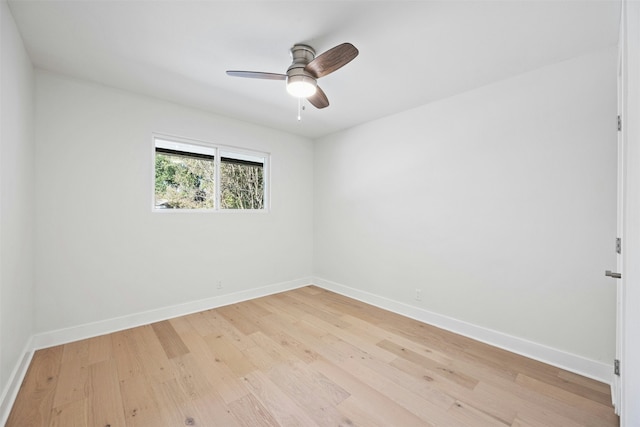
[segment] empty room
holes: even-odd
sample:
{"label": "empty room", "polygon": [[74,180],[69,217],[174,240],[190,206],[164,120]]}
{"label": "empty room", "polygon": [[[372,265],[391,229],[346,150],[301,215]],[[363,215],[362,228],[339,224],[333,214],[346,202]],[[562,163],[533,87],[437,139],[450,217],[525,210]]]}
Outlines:
{"label": "empty room", "polygon": [[0,0],[0,424],[8,427],[257,426],[640,427],[640,75],[640,2],[634,0],[382,1]]}

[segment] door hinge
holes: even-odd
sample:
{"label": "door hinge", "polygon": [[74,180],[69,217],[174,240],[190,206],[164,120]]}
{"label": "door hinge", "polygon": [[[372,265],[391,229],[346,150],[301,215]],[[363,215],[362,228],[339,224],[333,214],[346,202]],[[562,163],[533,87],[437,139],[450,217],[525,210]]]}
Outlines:
{"label": "door hinge", "polygon": [[617,130],[620,131],[622,130],[622,124],[621,117],[619,114],[617,117]]}
{"label": "door hinge", "polygon": [[614,361],[614,374],[618,376],[620,376],[620,360],[616,359]]}
{"label": "door hinge", "polygon": [[621,238],[617,237],[619,238],[616,238],[616,252],[617,254],[621,254]]}

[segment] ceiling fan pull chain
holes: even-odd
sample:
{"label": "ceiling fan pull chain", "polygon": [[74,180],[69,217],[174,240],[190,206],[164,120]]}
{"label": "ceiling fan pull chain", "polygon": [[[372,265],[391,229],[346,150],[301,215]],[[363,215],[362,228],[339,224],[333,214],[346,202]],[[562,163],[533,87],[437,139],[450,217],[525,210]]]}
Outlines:
{"label": "ceiling fan pull chain", "polygon": [[298,111],[297,120],[300,121],[301,121],[301,117],[302,103],[302,98],[298,98]]}

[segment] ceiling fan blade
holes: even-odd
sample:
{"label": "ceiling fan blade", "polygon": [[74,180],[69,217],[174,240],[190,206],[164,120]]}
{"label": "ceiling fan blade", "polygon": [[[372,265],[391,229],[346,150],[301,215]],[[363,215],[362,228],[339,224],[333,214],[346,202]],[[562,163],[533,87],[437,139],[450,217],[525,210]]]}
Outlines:
{"label": "ceiling fan blade", "polygon": [[329,106],[329,102],[327,97],[323,90],[317,85],[315,94],[306,99],[314,106],[319,109],[325,108]]}
{"label": "ceiling fan blade", "polygon": [[349,43],[343,43],[328,50],[317,57],[307,64],[304,70],[308,72],[317,78],[322,77],[331,73],[342,67],[354,59],[359,53],[358,49]]}
{"label": "ceiling fan blade", "polygon": [[264,72],[244,71],[240,71],[230,70],[225,73],[230,76],[248,78],[262,79],[275,80],[286,80],[287,76],[285,74],[271,73]]}

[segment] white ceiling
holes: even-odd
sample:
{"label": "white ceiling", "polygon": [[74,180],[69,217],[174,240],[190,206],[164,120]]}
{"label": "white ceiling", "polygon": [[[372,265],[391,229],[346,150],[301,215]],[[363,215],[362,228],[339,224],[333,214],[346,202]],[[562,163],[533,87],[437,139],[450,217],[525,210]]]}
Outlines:
{"label": "white ceiling", "polygon": [[[617,43],[620,0],[600,1],[513,0],[493,1],[212,1],[10,0],[9,4],[34,65],[41,68],[186,105],[314,138],[408,109]],[[295,43],[310,44],[319,53],[348,40],[360,50],[360,55],[345,67],[319,80],[332,105],[320,111],[309,105],[297,122],[297,101],[285,92],[284,82],[227,77],[225,70],[232,69],[284,73],[290,64],[289,49]]]}

